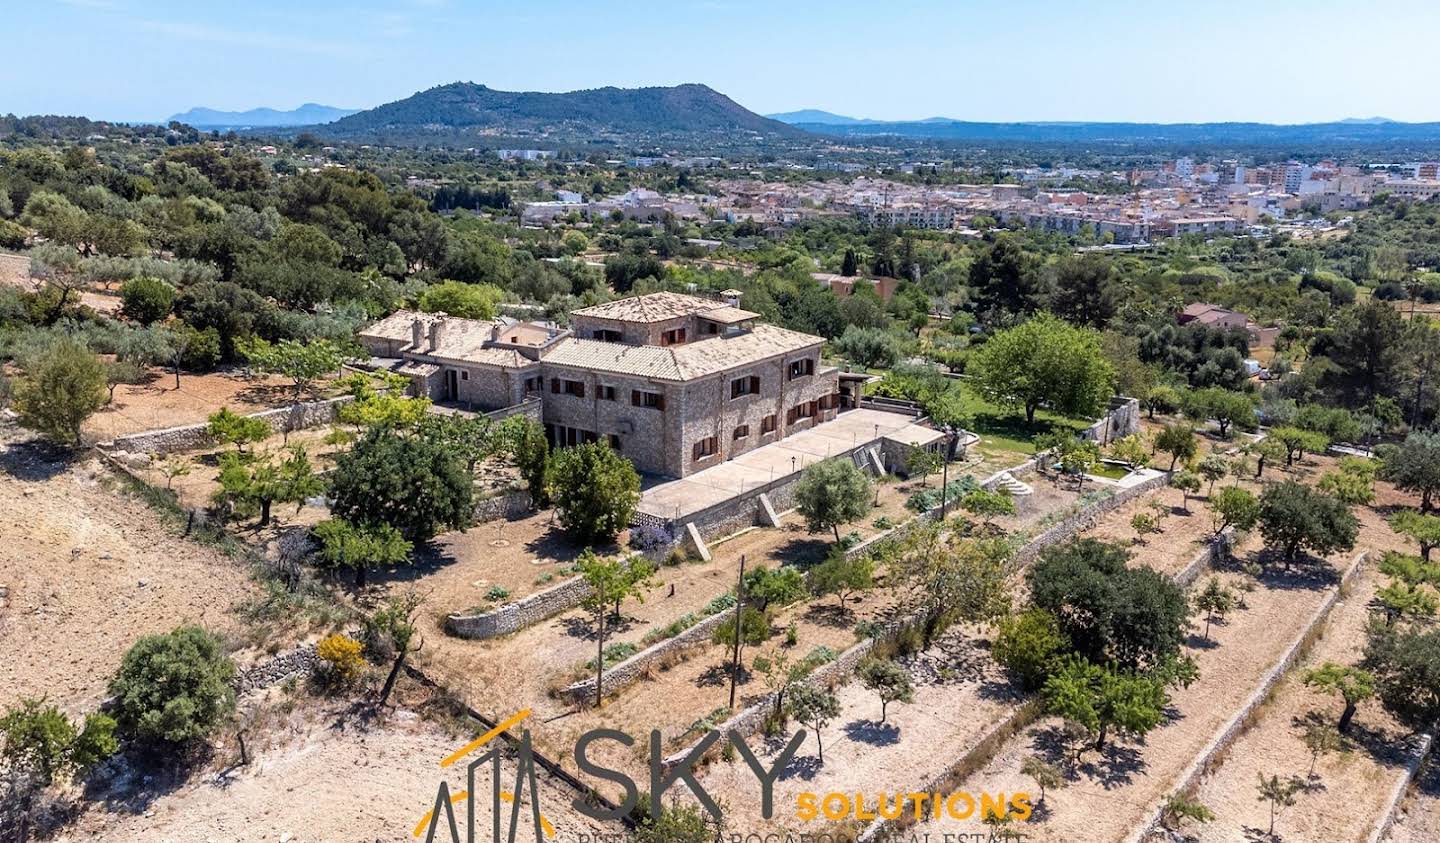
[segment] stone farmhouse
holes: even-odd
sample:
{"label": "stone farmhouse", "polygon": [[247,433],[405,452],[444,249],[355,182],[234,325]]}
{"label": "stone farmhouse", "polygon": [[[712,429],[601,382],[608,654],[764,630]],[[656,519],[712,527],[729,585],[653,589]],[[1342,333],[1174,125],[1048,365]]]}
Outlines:
{"label": "stone farmhouse", "polygon": [[569,330],[549,324],[501,319],[489,322],[402,310],[359,332],[358,339],[374,356],[391,360],[389,367],[411,379],[415,394],[478,411],[492,411],[539,399],[543,423],[553,446],[562,447],[604,439],[645,473],[681,478],[834,418],[858,396],[858,381],[842,381],[837,369],[820,365],[823,338],[758,322],[758,315],[739,307],[740,292],[729,290],[719,300],[668,292],[631,297],[573,311]]}

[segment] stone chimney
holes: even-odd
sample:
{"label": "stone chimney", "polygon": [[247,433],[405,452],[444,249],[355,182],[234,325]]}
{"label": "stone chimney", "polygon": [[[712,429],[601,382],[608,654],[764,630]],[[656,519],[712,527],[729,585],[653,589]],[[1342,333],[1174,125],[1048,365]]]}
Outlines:
{"label": "stone chimney", "polygon": [[741,299],[743,292],[736,289],[730,289],[722,291],[721,295],[726,304],[731,307],[739,308]]}
{"label": "stone chimney", "polygon": [[412,322],[412,350],[419,351],[424,341],[424,324],[422,318],[416,317]]}
{"label": "stone chimney", "polygon": [[432,353],[436,352],[443,340],[445,324],[444,318],[437,318],[429,325],[429,342],[428,351]]}

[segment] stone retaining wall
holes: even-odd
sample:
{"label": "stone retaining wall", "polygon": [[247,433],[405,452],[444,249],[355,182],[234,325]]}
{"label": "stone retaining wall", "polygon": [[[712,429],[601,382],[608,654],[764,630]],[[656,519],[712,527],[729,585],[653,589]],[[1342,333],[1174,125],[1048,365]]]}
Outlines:
{"label": "stone retaining wall", "polygon": [[1433,745],[1433,737],[1429,732],[1419,735],[1407,762],[1404,775],[1395,783],[1387,800],[1387,808],[1383,812],[1367,838],[1367,843],[1379,843],[1386,839],[1395,821],[1398,810],[1415,776],[1428,755]]}
{"label": "stone retaining wall", "polygon": [[[1274,688],[1292,667],[1301,661],[1320,635],[1324,623],[1344,592],[1366,561],[1367,552],[1361,552],[1342,575],[1339,585],[1313,614],[1303,630],[1221,731],[1191,763],[1177,780],[1173,792],[1189,796],[1195,793],[1203,780],[1212,770],[1212,764],[1223,763],[1224,754],[1239,737],[1247,731],[1259,709],[1265,704]],[[1145,821],[1125,839],[1125,843],[1141,843],[1159,828],[1164,805],[1153,806]]]}
{"label": "stone retaining wall", "polygon": [[1182,588],[1189,588],[1203,573],[1228,556],[1235,539],[1234,527],[1226,527],[1220,534],[1210,540],[1186,567],[1172,577],[1173,581]]}
{"label": "stone retaining wall", "polygon": [[593,591],[583,578],[575,576],[549,588],[488,612],[474,615],[451,614],[446,619],[445,628],[448,634],[467,639],[486,639],[512,633],[578,605]]}
{"label": "stone retaining wall", "polygon": [[532,513],[531,498],[528,492],[523,490],[481,499],[475,503],[473,521],[477,524],[500,520],[516,520],[527,516]]}
{"label": "stone retaining wall", "polygon": [[[208,422],[142,432],[119,437],[101,447],[109,451],[162,455],[209,446],[215,444],[208,431]],[[339,407],[354,400],[351,395],[318,401],[299,403],[285,407],[253,413],[248,416],[262,420],[278,433],[310,428],[332,423]]]}
{"label": "stone retaining wall", "polygon": [[[955,792],[960,781],[989,762],[1004,743],[1040,718],[1045,710],[1040,699],[1032,699],[1017,707],[1008,715],[985,731],[959,760],[944,771],[933,777],[914,792],[937,793]],[[882,819],[870,823],[855,839],[857,843],[863,843],[888,838],[889,833],[895,830],[896,821]],[[914,815],[901,815],[906,818]]]}
{"label": "stone retaining wall", "polygon": [[238,695],[243,695],[281,683],[292,678],[308,678],[320,664],[316,643],[299,645],[276,655],[267,660],[238,673],[232,683]]}
{"label": "stone retaining wall", "polygon": [[[673,637],[659,642],[636,653],[606,670],[603,675],[604,691],[611,694],[616,693],[645,677],[653,667],[662,666],[667,659],[689,649],[707,644],[711,641],[714,631],[733,615],[733,610],[725,610],[709,616]],[[577,705],[592,702],[595,695],[595,680],[593,676],[569,685],[559,693]]]}
{"label": "stone retaining wall", "polygon": [[[783,512],[794,508],[794,494],[801,472],[796,472],[774,481],[758,485],[722,502],[683,517],[677,522],[651,516],[642,521],[640,512],[631,521],[632,525],[655,523],[667,530],[677,541],[683,537],[683,523],[694,523],[704,541],[725,537],[760,523],[760,494],[767,494],[776,512]],[[873,441],[833,455],[832,459],[848,458],[863,472],[874,475],[874,468],[865,452],[878,444]]]}
{"label": "stone retaining wall", "polygon": [[1084,507],[1033,537],[1011,560],[1011,567],[1017,569],[1026,565],[1035,558],[1045,549],[1066,540],[1077,533],[1094,525],[1102,517],[1132,500],[1153,490],[1163,487],[1168,483],[1169,475],[1161,474],[1126,488],[1121,489],[1106,498]]}
{"label": "stone retaining wall", "polygon": [[[877,639],[871,638],[857,643],[839,655],[835,660],[817,668],[803,681],[806,685],[829,685],[840,681],[854,671],[874,647]],[[725,736],[734,731],[743,736],[749,736],[759,731],[775,704],[775,693],[771,692],[714,728]],[[663,759],[661,768],[667,772],[684,762],[694,748],[694,744]],[[711,752],[717,752],[724,741],[719,741],[711,748]]]}

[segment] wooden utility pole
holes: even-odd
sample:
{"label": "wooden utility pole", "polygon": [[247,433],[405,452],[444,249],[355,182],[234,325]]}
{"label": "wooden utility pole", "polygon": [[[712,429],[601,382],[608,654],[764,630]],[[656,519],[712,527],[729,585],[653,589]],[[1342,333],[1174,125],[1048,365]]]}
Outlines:
{"label": "wooden utility pole", "polygon": [[733,712],[736,702],[736,691],[739,669],[739,656],[742,626],[742,613],[744,601],[743,588],[746,560],[746,556],[742,554],[739,567],[739,576],[736,589],[736,601],[734,619],[734,630],[732,650],[732,664],[729,699],[729,707]]}

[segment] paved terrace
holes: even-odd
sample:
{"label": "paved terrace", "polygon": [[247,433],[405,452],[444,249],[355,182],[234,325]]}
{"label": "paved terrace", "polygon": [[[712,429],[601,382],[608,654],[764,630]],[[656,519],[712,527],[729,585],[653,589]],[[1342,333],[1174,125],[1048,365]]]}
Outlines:
{"label": "paved terrace", "polygon": [[644,489],[639,510],[666,519],[680,519],[753,489],[784,478],[828,457],[888,438],[907,444],[914,443],[927,444],[943,436],[939,431],[915,423],[914,419],[901,414],[867,409],[856,409],[841,413],[833,420],[745,453],[735,458],[681,479],[655,481]]}

